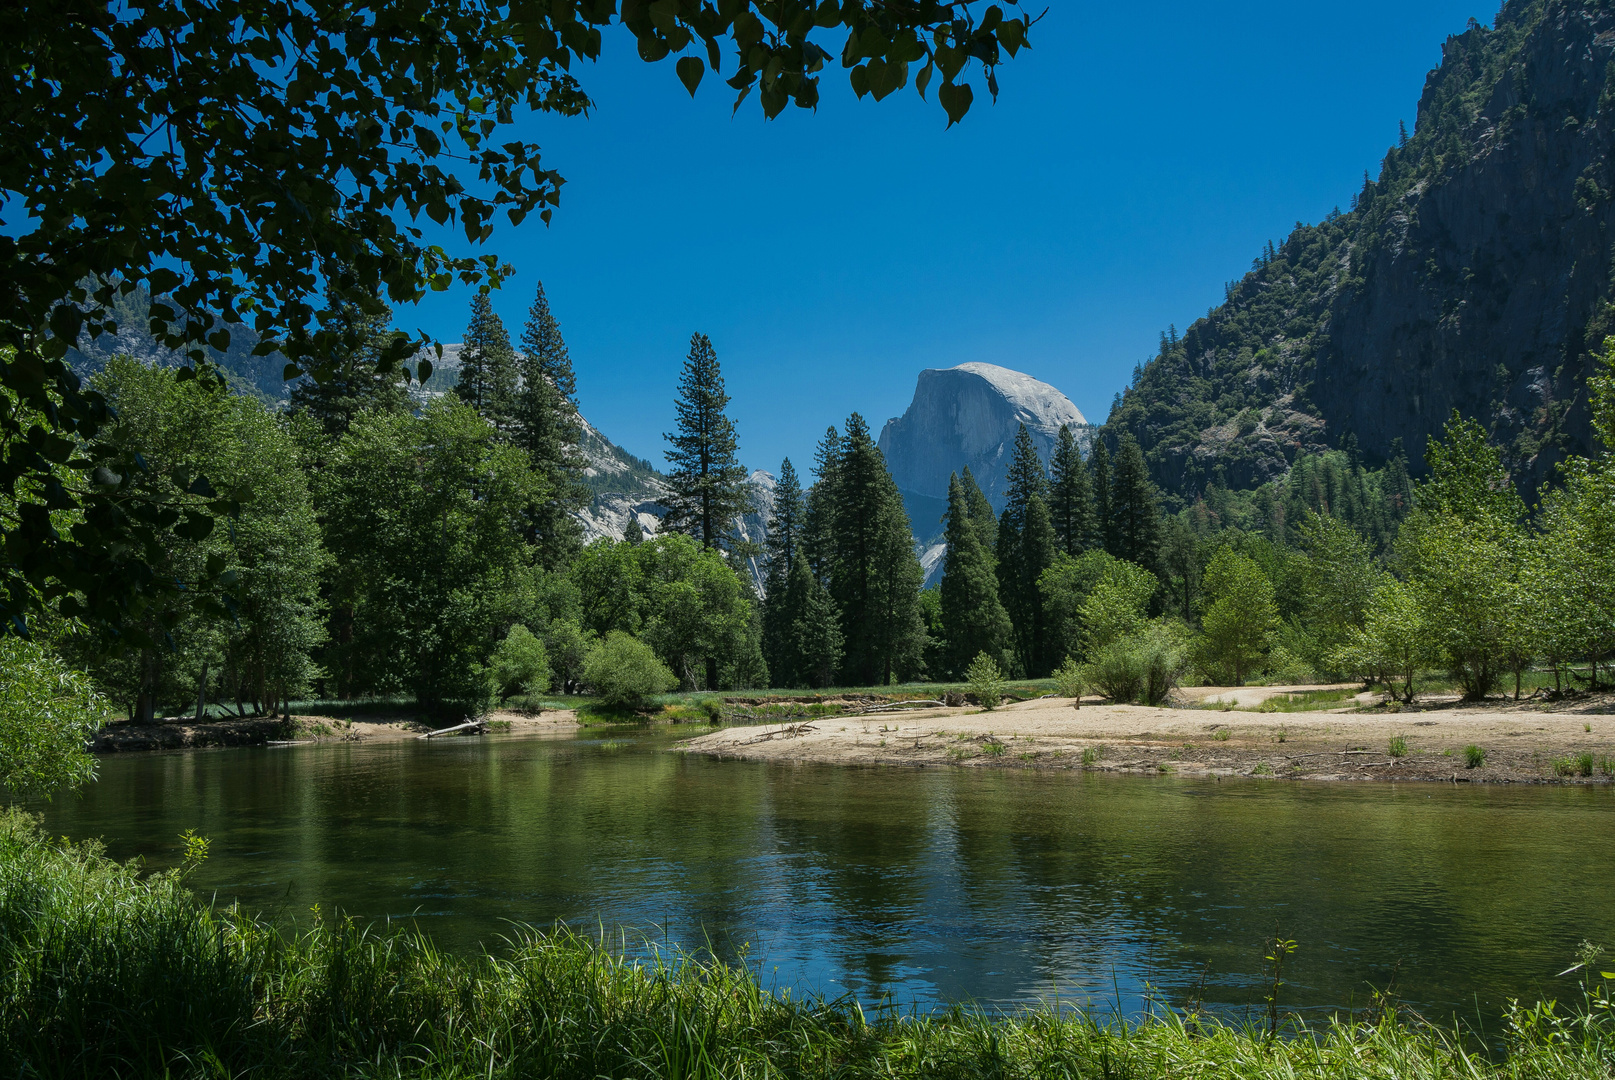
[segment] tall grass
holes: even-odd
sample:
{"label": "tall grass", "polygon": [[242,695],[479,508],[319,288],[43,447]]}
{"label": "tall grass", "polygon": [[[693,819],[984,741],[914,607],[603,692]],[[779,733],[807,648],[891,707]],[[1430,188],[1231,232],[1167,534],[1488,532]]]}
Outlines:
{"label": "tall grass", "polygon": [[445,955],[419,933],[366,930],[343,918],[317,918],[312,928],[288,939],[237,909],[212,910],[189,893],[180,873],[149,876],[106,859],[96,846],[52,843],[25,816],[9,811],[0,820],[0,1075],[33,1077],[354,1077],[739,1078],[1195,1077],[1262,1078],[1605,1078],[1615,1069],[1615,1040],[1600,989],[1580,1016],[1543,1006],[1513,1011],[1500,1060],[1448,1030],[1402,1021],[1389,1009],[1368,1020],[1341,1018],[1315,1029],[1289,1019],[1275,1041],[1265,1032],[1166,1009],[1136,1025],[1054,1007],[998,1018],[963,1009],[932,1017],[863,1010],[855,1002],[768,992],[748,970],[674,954],[638,961],[568,932],[517,931],[498,954],[466,959]]}

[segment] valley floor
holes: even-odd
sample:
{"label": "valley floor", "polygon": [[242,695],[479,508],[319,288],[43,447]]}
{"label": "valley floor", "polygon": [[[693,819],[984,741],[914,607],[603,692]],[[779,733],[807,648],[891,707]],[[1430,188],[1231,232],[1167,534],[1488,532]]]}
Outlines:
{"label": "valley floor", "polygon": [[[1556,704],[1551,712],[1542,703],[1493,701],[1476,704],[1442,702],[1394,713],[1341,710],[1284,713],[1245,711],[1276,695],[1312,688],[1191,689],[1184,702],[1197,707],[1162,708],[1086,703],[1075,709],[1069,699],[1048,698],[1006,705],[989,713],[975,708],[937,708],[863,717],[828,717],[804,723],[725,728],[681,744],[684,750],[716,757],[794,763],[1021,768],[1162,774],[1202,777],[1268,777],[1326,780],[1409,780],[1504,783],[1610,783],[1615,766],[1615,720],[1609,700]],[[1484,763],[1470,768],[1465,749],[1474,745],[1485,750]],[[1388,752],[1394,736],[1406,741],[1399,757]]]}

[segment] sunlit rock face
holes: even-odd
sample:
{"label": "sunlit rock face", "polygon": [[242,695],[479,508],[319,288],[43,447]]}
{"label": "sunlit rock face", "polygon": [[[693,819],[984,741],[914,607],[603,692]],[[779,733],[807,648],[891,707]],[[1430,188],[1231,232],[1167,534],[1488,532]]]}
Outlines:
{"label": "sunlit rock face", "polygon": [[[968,467],[996,509],[1002,509],[1005,495],[1005,475],[1019,426],[1025,424],[1046,463],[1062,426],[1068,425],[1085,449],[1090,431],[1083,415],[1061,391],[1026,374],[990,364],[971,361],[949,369],[930,369],[920,372],[914,398],[902,417],[888,420],[878,442],[895,482],[910,504],[946,498],[950,475]],[[915,521],[915,534],[923,540],[935,531],[929,522]]]}

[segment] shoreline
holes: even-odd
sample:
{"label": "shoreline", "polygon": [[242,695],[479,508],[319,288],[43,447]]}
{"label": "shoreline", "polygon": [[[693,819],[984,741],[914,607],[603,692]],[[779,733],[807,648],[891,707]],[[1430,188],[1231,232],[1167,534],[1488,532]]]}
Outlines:
{"label": "shoreline", "polygon": [[[90,748],[95,755],[168,750],[203,749],[340,742],[394,742],[418,738],[435,728],[420,720],[403,716],[350,719],[316,715],[293,714],[294,732],[288,732],[282,719],[274,717],[223,718],[199,723],[186,719],[160,720],[146,725],[122,720],[108,725],[95,735]],[[556,710],[537,715],[496,710],[487,717],[491,732],[502,734],[552,734],[573,731],[581,727],[573,710]]]}
{"label": "shoreline", "polygon": [[[955,707],[721,729],[681,743],[680,751],[716,758],[798,764],[1032,769],[1216,778],[1227,777],[1339,781],[1401,781],[1610,785],[1615,779],[1615,721],[1607,701],[1589,700],[1587,710],[1546,709],[1541,702],[1434,703],[1397,712],[1359,712],[1352,708],[1297,712],[1260,712],[1249,709],[1084,704],[1074,709],[1070,699],[1038,699],[987,710]],[[1192,695],[1205,702],[1226,695],[1242,704],[1302,688],[1194,688]],[[1485,763],[1470,768],[1464,753],[1470,745],[1486,750]],[[1393,736],[1405,739],[1405,753],[1393,758],[1388,747]],[[1586,754],[1592,754],[1591,776],[1579,774]]]}

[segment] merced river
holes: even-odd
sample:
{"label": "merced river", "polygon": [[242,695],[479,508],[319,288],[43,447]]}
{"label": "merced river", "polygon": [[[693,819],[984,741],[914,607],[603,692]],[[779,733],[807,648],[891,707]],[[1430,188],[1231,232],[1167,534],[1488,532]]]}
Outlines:
{"label": "merced river", "polygon": [[964,1001],[991,1008],[1058,1000],[1136,1016],[1150,997],[1178,1005],[1195,998],[1236,1016],[1263,1008],[1263,944],[1274,935],[1297,942],[1279,998],[1284,1008],[1324,1011],[1369,1005],[1371,988],[1389,985],[1428,1017],[1493,1024],[1508,998],[1579,997],[1574,979],[1558,977],[1583,939],[1615,947],[1615,789],[1597,788],[1211,781],[987,768],[905,769],[768,765],[687,757],[664,734],[587,732],[575,738],[500,737],[135,754],[103,758],[99,783],[40,807],[52,834],[104,838],[111,855],[171,866],[187,827],[212,839],[211,857],[192,880],[199,891],[296,925],[315,903],[369,921],[412,921],[450,949],[496,948],[512,922],[603,932],[633,948],[678,946],[752,964],[767,984],[922,1009]]}

